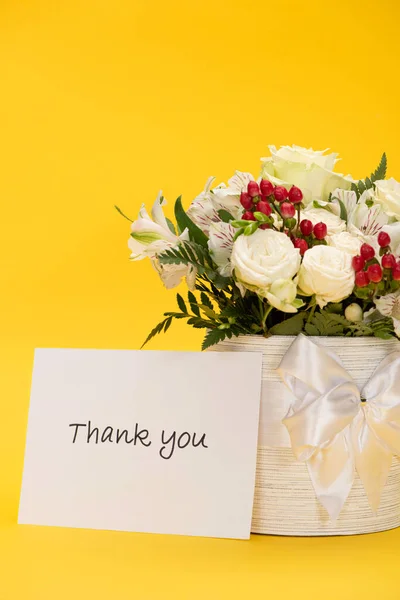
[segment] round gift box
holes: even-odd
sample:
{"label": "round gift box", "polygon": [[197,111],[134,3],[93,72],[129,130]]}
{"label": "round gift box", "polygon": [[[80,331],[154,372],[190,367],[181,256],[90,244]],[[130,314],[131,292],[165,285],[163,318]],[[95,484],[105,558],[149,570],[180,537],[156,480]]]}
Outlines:
{"label": "round gift box", "polygon": [[[268,337],[248,335],[226,340],[211,348],[212,351],[223,352],[258,352],[263,354],[262,385],[255,493],[251,529],[253,533],[301,536],[344,535],[371,533],[390,529],[400,526],[400,459],[394,457],[387,481],[382,493],[380,506],[376,514],[371,510],[362,484],[357,473],[351,491],[336,522],[332,524],[325,510],[318,501],[305,463],[296,461],[291,448],[288,434],[282,422],[287,412],[290,401],[286,387],[282,382],[276,370],[295,337],[291,336],[274,336]],[[333,351],[340,359],[343,365],[361,389],[384,358],[393,351],[400,350],[400,342],[393,340],[386,341],[374,338],[315,337],[310,340]]]}

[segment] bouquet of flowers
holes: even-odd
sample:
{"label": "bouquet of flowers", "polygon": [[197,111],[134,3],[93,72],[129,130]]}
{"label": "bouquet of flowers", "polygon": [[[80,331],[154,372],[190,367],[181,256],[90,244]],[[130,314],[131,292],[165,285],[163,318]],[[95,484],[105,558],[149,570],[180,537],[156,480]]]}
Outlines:
{"label": "bouquet of flowers", "polygon": [[362,181],[333,172],[338,155],[294,146],[270,147],[270,156],[262,159],[261,173],[257,180],[250,173],[237,171],[227,184],[214,185],[213,176],[208,180],[204,189],[185,211],[180,196],[175,203],[175,224],[165,217],[163,210],[166,201],[160,192],[149,215],[143,205],[136,220],[131,222],[129,245],[132,261],[148,258],[167,288],[175,288],[185,277],[189,290],[186,300],[177,293],[178,311],[164,313],[164,318],[149,334],[145,344],[156,334],[167,331],[174,319],[184,319],[193,327],[206,329],[203,349],[233,336],[249,334],[272,335],[349,336],[375,336],[386,340],[400,335],[400,184],[393,178],[385,180],[387,159],[384,153],[377,169]]}

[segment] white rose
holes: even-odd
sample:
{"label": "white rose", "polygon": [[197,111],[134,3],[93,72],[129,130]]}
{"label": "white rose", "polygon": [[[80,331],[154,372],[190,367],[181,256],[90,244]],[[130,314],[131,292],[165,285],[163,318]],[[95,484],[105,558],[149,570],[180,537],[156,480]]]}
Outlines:
{"label": "white rose", "polygon": [[390,217],[400,220],[400,183],[393,178],[386,180],[379,180],[375,182],[375,201],[381,204],[386,214]]}
{"label": "white rose", "polygon": [[305,205],[314,200],[327,201],[331,192],[337,188],[350,189],[352,180],[349,176],[345,177],[332,171],[337,160],[337,153],[325,154],[326,150],[322,151],[315,151],[297,146],[284,146],[278,149],[274,146],[269,146],[272,157],[261,159],[263,163],[261,175],[274,183],[288,187],[295,185],[302,189]]}
{"label": "white rose", "polygon": [[344,231],[327,237],[327,241],[328,245],[338,249],[349,254],[353,256],[359,255],[360,251],[360,248],[362,244],[362,240],[352,235],[348,232]]}
{"label": "white rose", "polygon": [[301,217],[303,219],[307,219],[311,221],[315,225],[320,222],[326,223],[327,228],[327,236],[339,233],[346,230],[346,222],[339,217],[328,210],[319,208],[310,208],[302,212]]}
{"label": "white rose", "polygon": [[299,273],[298,287],[307,295],[315,295],[317,304],[322,308],[329,302],[338,302],[349,296],[353,290],[355,275],[352,265],[352,259],[351,255],[329,246],[317,245],[306,251]]}
{"label": "white rose", "polygon": [[273,282],[279,279],[292,279],[298,271],[301,259],[299,250],[295,248],[286,234],[269,229],[264,230],[258,229],[255,233],[249,236],[242,235],[234,242],[231,257],[231,263],[239,283],[249,290],[255,291],[261,295],[265,295]]}

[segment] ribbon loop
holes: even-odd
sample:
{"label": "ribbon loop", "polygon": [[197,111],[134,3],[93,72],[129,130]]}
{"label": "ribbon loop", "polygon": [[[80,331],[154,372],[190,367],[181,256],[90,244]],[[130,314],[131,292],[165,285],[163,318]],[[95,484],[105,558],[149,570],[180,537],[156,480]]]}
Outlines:
{"label": "ribbon loop", "polygon": [[328,512],[332,520],[337,519],[353,484],[355,467],[361,479],[372,509],[377,510],[394,454],[400,455],[400,352],[395,352],[384,359],[364,388],[361,396],[357,385],[334,353],[314,343],[301,333],[293,343],[282,360],[278,370],[283,381],[293,395],[293,401],[283,422],[289,433],[293,452],[298,460],[306,462],[317,497]]}

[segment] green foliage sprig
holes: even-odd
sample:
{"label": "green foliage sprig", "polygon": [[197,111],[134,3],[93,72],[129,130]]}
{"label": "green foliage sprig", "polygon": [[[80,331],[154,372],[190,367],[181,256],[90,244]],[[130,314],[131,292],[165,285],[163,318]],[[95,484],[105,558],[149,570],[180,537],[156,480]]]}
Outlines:
{"label": "green foliage sprig", "polygon": [[378,166],[375,170],[370,176],[365,178],[365,180],[360,180],[356,183],[352,183],[351,189],[356,193],[358,200],[365,191],[374,187],[374,183],[385,178],[387,169],[387,160],[386,153],[383,153],[380,162]]}

